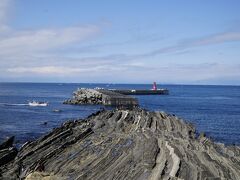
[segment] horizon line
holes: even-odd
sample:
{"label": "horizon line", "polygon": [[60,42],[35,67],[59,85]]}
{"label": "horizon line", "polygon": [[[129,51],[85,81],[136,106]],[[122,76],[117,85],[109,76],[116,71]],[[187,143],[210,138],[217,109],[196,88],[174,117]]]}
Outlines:
{"label": "horizon line", "polygon": [[[20,83],[33,84],[111,84],[128,85],[151,85],[154,83],[124,83],[120,82],[116,83],[112,82],[113,83],[107,82],[40,82],[22,81],[17,82],[13,81],[0,81],[0,84],[6,83],[7,84],[16,83],[22,84]],[[189,83],[161,83],[157,82],[157,85],[177,85],[194,86],[240,86],[240,84],[203,84]]]}

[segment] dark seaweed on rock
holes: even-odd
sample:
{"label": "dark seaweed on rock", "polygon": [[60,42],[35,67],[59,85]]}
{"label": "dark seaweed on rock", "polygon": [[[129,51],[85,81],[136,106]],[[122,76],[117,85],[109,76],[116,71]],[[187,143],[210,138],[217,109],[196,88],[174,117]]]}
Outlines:
{"label": "dark seaweed on rock", "polygon": [[33,142],[26,144],[20,151],[14,161],[12,161],[0,167],[1,179],[18,178],[34,179],[46,177],[54,179],[149,179],[153,180],[158,179],[218,179],[240,179],[240,148],[236,146],[226,147],[222,144],[218,144],[214,143],[205,136],[200,136],[196,138],[194,127],[175,116],[172,116],[162,112],[150,112],[140,109],[126,110],[106,110],[100,111],[84,120],[67,122],[47,135]]}

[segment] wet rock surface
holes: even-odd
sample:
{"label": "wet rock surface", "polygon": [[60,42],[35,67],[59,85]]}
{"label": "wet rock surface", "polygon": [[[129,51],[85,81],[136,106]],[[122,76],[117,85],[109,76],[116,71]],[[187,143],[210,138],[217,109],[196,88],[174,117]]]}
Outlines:
{"label": "wet rock surface", "polygon": [[216,144],[204,136],[196,137],[194,127],[175,116],[169,115],[163,112],[151,112],[136,108],[132,110],[106,110],[100,111],[90,116],[84,120],[66,122],[62,126],[33,142],[27,143],[22,147],[14,160],[0,167],[0,179],[16,179],[20,178],[33,179],[41,178],[60,179],[149,179],[153,180],[158,179],[234,179],[240,179],[240,148],[236,146],[232,146],[226,147],[222,144]]}

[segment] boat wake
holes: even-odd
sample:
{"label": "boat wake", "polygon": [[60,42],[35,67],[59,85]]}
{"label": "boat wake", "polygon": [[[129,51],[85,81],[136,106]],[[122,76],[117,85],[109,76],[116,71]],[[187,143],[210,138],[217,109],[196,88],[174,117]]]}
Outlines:
{"label": "boat wake", "polygon": [[12,103],[14,104],[10,103],[0,103],[0,105],[7,106],[48,106],[48,103],[46,102],[41,102],[33,101],[28,102],[30,103],[22,104],[18,104],[14,103],[16,104]]}
{"label": "boat wake", "polygon": [[7,106],[29,106],[29,104],[18,104],[4,103],[0,103],[0,105]]}

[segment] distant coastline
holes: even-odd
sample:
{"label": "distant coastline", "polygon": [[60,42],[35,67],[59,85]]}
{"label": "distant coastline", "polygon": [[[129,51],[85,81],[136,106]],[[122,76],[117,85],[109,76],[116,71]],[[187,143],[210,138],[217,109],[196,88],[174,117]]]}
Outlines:
{"label": "distant coastline", "polygon": [[[57,82],[53,81],[47,82],[43,81],[41,82],[23,81],[16,82],[14,81],[0,81],[0,84],[12,84],[16,83],[21,84],[84,84],[88,85],[93,84],[108,85],[106,84],[111,85],[117,84],[120,85],[153,85],[150,83],[130,83],[132,82],[127,83],[119,82],[114,83],[108,82],[90,82],[92,83],[86,82],[60,82],[62,81]],[[167,85],[188,86],[236,86],[236,87],[240,86],[240,84],[221,84],[215,83],[217,84],[211,83],[177,83],[163,83],[159,82],[157,83],[166,86]]]}

